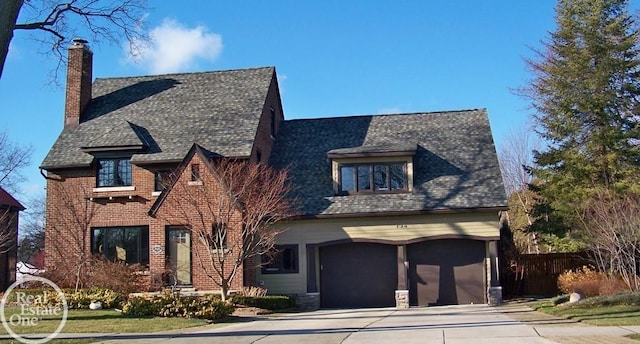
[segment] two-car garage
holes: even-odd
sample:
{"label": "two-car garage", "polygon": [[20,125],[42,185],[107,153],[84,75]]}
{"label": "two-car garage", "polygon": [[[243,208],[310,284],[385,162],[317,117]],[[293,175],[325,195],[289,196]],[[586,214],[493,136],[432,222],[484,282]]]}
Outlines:
{"label": "two-car garage", "polygon": [[[486,248],[485,241],[466,239],[439,239],[406,244],[406,262],[399,258],[397,245],[379,243],[353,242],[320,247],[320,284],[321,308],[382,307],[394,306],[399,276],[408,276],[409,296],[410,304],[420,306],[454,304],[485,303],[485,266]],[[408,269],[406,274],[398,273],[401,268]]]}

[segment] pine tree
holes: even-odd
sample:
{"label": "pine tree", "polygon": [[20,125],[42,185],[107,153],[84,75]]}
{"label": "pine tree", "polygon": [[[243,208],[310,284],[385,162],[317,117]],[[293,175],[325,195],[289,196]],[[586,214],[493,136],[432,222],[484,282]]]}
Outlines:
{"label": "pine tree", "polygon": [[551,34],[548,41],[543,42],[543,50],[537,52],[538,59],[527,61],[533,72],[533,78],[523,94],[530,99],[539,128],[539,132],[547,144],[546,148],[535,153],[533,175],[544,183],[535,188],[548,203],[543,205],[548,215],[549,208],[570,227],[583,201],[597,189],[620,190],[640,189],[638,182],[640,162],[640,117],[637,113],[640,109],[640,61],[638,41],[640,35],[633,18],[628,12],[628,0],[559,0],[556,9],[557,30]]}

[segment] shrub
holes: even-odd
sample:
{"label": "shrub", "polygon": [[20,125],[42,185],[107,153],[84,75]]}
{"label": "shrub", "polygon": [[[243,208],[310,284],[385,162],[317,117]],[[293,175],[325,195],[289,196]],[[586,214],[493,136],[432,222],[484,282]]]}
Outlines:
{"label": "shrub", "polygon": [[151,300],[146,298],[140,297],[130,297],[127,301],[123,306],[122,311],[123,314],[128,316],[135,317],[140,317],[153,316],[157,314],[158,308],[156,304]]}
{"label": "shrub", "polygon": [[591,307],[610,306],[617,305],[636,306],[640,306],[640,294],[631,292],[624,292],[615,294],[607,295],[596,296],[581,300],[576,306],[583,307]]}
{"label": "shrub", "polygon": [[208,295],[203,297],[193,296],[181,296],[170,294],[161,295],[152,298],[132,297],[123,305],[123,314],[136,317],[143,316],[150,316],[173,317],[196,318],[211,320],[216,320],[229,315],[234,312],[234,306],[228,303],[221,301],[218,296]]}
{"label": "shrub", "polygon": [[238,295],[250,297],[262,296],[266,296],[267,294],[267,289],[255,286],[249,286],[247,287],[243,287],[239,293],[238,294]]}
{"label": "shrub", "polygon": [[553,305],[555,306],[568,302],[570,299],[570,295],[566,294],[562,295],[560,295],[555,297],[550,300]]}
{"label": "shrub", "polygon": [[270,310],[274,310],[285,309],[290,308],[295,306],[295,301],[292,297],[284,296],[263,296],[253,297],[238,295],[232,295],[231,301],[235,304],[251,307],[255,307]]}
{"label": "shrub", "polygon": [[[63,291],[67,302],[67,307],[70,309],[88,309],[91,302],[100,302],[103,308],[113,308],[118,307],[126,300],[126,296],[108,289],[100,288],[95,288],[87,290],[80,290],[76,292],[68,289]],[[47,290],[48,293],[46,303],[42,306],[52,306],[61,305],[61,301],[58,293]],[[26,289],[25,292],[30,295],[42,295],[44,289]]]}
{"label": "shrub", "polygon": [[594,269],[584,265],[582,268],[574,271],[570,270],[561,274],[558,278],[558,286],[561,291],[565,293],[570,293],[575,292],[588,297],[599,295],[605,295],[617,293],[626,289],[624,283],[618,278],[612,278],[603,272],[599,272]]}
{"label": "shrub", "polygon": [[122,294],[128,294],[134,292],[147,291],[150,287],[150,277],[145,274],[144,268],[138,265],[128,265],[121,263],[108,261],[99,256],[95,256],[88,259],[84,264],[80,270],[80,274],[77,276],[76,272],[65,266],[59,266],[48,270],[39,275],[50,280],[62,288],[76,288],[76,281],[81,289],[100,288],[109,289]]}

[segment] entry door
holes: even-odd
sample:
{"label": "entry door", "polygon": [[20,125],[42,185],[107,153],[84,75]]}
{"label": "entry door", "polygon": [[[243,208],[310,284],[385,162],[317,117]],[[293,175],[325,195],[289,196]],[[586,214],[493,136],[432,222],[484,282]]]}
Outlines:
{"label": "entry door", "polygon": [[167,230],[167,258],[168,267],[171,273],[170,284],[183,285],[191,285],[191,238],[189,230],[180,228],[171,228]]}

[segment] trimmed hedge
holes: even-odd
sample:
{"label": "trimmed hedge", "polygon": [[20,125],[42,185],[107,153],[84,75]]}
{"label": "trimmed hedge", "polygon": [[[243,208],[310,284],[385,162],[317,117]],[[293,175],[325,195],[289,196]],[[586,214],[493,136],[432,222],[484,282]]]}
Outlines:
{"label": "trimmed hedge", "polygon": [[172,317],[197,318],[211,320],[218,320],[233,313],[235,307],[231,304],[221,301],[218,296],[210,295],[202,297],[192,296],[180,296],[167,294],[151,298],[131,297],[124,305],[122,311],[124,315],[135,317],[149,316]]}
{"label": "trimmed hedge", "polygon": [[[89,289],[82,289],[76,292],[67,288],[63,290],[67,303],[68,309],[88,309],[91,302],[101,302],[103,308],[107,309],[119,307],[126,301],[127,297],[123,294],[114,291],[109,289],[101,288],[93,288]],[[12,293],[19,292],[24,292],[26,295],[41,296],[46,290],[47,294],[46,303],[41,306],[53,306],[62,305],[58,293],[51,289],[14,289]],[[11,302],[15,302],[13,295],[10,295],[9,300]]]}
{"label": "trimmed hedge", "polygon": [[287,296],[251,296],[233,295],[230,300],[235,304],[251,307],[255,307],[263,309],[272,310],[278,310],[290,308],[295,307],[295,299],[291,297]]}

